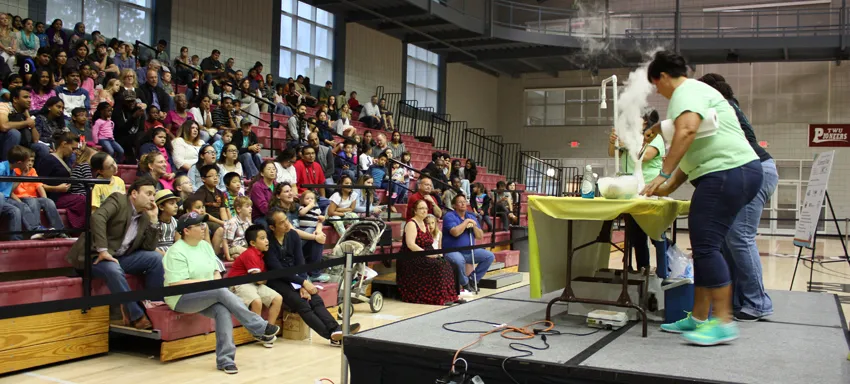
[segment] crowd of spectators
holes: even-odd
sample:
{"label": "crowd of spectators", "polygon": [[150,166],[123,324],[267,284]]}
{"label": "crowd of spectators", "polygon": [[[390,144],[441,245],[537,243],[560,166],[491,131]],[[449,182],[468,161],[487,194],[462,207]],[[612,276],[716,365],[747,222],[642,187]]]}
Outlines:
{"label": "crowd of spectators", "polygon": [[[467,246],[483,236],[483,223],[492,231],[491,213],[501,216],[504,227],[516,220],[513,207],[518,200],[501,181],[492,197],[479,181],[474,160],[450,162],[448,154],[436,152],[425,169],[416,170],[384,99],[373,96],[361,106],[356,92],[335,94],[330,80],[312,97],[310,79],[300,75],[277,84],[258,61],[244,75],[231,57],[222,65],[218,49],[202,60],[184,47],[172,62],[167,51],[168,41],[160,40],[153,49],[105,37],[97,31],[88,34],[82,22],[67,32],[58,18],[50,26],[24,18],[16,27],[12,15],[0,14],[0,159],[0,175],[110,180],[93,188],[91,207],[86,204],[87,189],[83,184],[27,182],[0,184],[0,214],[6,219],[12,240],[23,240],[22,231],[37,232],[30,238],[67,237],[58,209],[66,209],[70,230],[83,231],[88,210],[96,255],[93,275],[104,279],[113,294],[130,290],[124,274],[143,275],[150,288],[318,263],[328,240],[323,227],[330,224],[341,236],[353,221],[397,211],[395,205],[407,203],[402,248],[413,251]],[[216,319],[217,331],[225,332],[232,314],[269,347],[277,330],[256,315],[265,307],[277,314],[283,303],[300,314],[309,326],[338,346],[342,337],[336,320],[328,314],[313,283],[327,282],[330,276],[317,270],[260,284],[165,298],[168,307],[179,312],[198,312]],[[456,252],[398,261],[398,281],[403,300],[417,303],[450,304],[472,291],[470,284],[481,279],[495,256],[481,248],[470,254]],[[264,112],[289,116],[283,128],[277,121],[265,122],[286,132],[286,142],[277,143],[275,159],[267,159],[256,130]],[[125,303],[121,309],[126,324],[143,330],[152,326],[139,303]],[[235,374],[232,342],[217,340],[217,368]],[[118,164],[138,164],[138,179],[128,187],[118,175]],[[77,240],[67,258],[75,268],[82,269],[84,240]],[[358,134],[351,122],[356,119],[381,132]],[[382,202],[375,190],[355,188],[378,186],[387,192]],[[41,226],[41,211],[46,214],[48,227]],[[235,262],[228,273],[223,262]]]}

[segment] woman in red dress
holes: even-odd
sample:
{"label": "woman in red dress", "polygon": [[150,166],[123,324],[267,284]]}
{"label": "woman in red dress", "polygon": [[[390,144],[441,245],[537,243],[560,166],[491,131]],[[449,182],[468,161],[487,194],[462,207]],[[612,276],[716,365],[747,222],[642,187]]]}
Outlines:
{"label": "woman in red dress", "polygon": [[[458,285],[455,280],[455,275],[449,262],[439,255],[430,255],[426,256],[402,256],[397,261],[397,282],[402,301],[413,303],[437,305],[444,305],[457,302],[458,298],[457,289]],[[427,205],[424,200],[419,200],[414,207],[414,216],[405,225],[403,234],[402,251],[420,251],[433,249],[433,239],[424,221],[428,213]]]}

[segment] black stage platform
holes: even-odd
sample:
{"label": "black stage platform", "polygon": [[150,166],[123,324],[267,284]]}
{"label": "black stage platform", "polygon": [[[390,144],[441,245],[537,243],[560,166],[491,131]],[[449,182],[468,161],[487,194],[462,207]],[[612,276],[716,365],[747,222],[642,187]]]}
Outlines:
{"label": "black stage platform", "polygon": [[[835,295],[820,293],[770,291],[776,313],[767,321],[740,324],[741,338],[729,345],[705,348],[685,345],[678,336],[658,331],[657,324],[650,324],[649,338],[641,338],[639,323],[634,322],[617,331],[602,331],[586,336],[560,335],[547,337],[550,348],[525,358],[511,359],[504,366],[519,383],[792,383],[850,384],[849,339],[846,320]],[[478,335],[454,333],[442,329],[444,323],[471,319],[520,326],[544,319],[547,300],[559,293],[551,293],[538,300],[530,300],[526,286],[458,306],[447,308],[364,332],[347,338],[344,352],[351,365],[351,384],[433,383],[447,373],[455,350],[475,340]],[[486,384],[513,383],[503,371],[502,364],[507,357],[521,355],[507,346],[512,342],[494,333],[460,355],[469,362],[469,371],[481,376]],[[585,317],[566,315],[566,303],[553,306],[553,317],[558,331],[585,334],[594,331],[584,325]],[[452,327],[456,329],[477,330],[488,329],[484,324],[467,324]],[[520,342],[539,347],[545,346],[538,337]]]}

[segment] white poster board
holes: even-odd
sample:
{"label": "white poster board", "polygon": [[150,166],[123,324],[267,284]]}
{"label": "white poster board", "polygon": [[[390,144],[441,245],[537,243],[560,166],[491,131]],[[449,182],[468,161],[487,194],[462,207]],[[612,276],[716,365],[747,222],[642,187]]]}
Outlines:
{"label": "white poster board", "polygon": [[829,151],[818,154],[815,159],[812,167],[799,218],[796,224],[794,239],[794,245],[811,249],[814,247],[813,242],[825,196],[829,179],[835,151]]}

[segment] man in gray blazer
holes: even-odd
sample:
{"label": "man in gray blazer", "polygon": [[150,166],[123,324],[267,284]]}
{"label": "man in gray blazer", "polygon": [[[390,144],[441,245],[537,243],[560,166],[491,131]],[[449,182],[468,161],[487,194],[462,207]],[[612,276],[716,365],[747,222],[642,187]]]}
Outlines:
{"label": "man in gray blazer", "polygon": [[[148,177],[141,177],[131,185],[126,195],[115,193],[109,196],[91,216],[90,229],[92,233],[93,251],[98,254],[93,258],[92,277],[104,279],[111,293],[131,291],[124,273],[145,276],[145,288],[159,288],[163,286],[164,274],[161,255],[155,249],[159,238],[158,219],[158,210],[154,202],[157,182]],[[139,329],[149,329],[151,325],[141,305],[135,302],[121,304],[122,314],[129,325]],[[70,250],[66,258],[78,270],[84,269],[85,255],[85,237],[80,237]]]}

